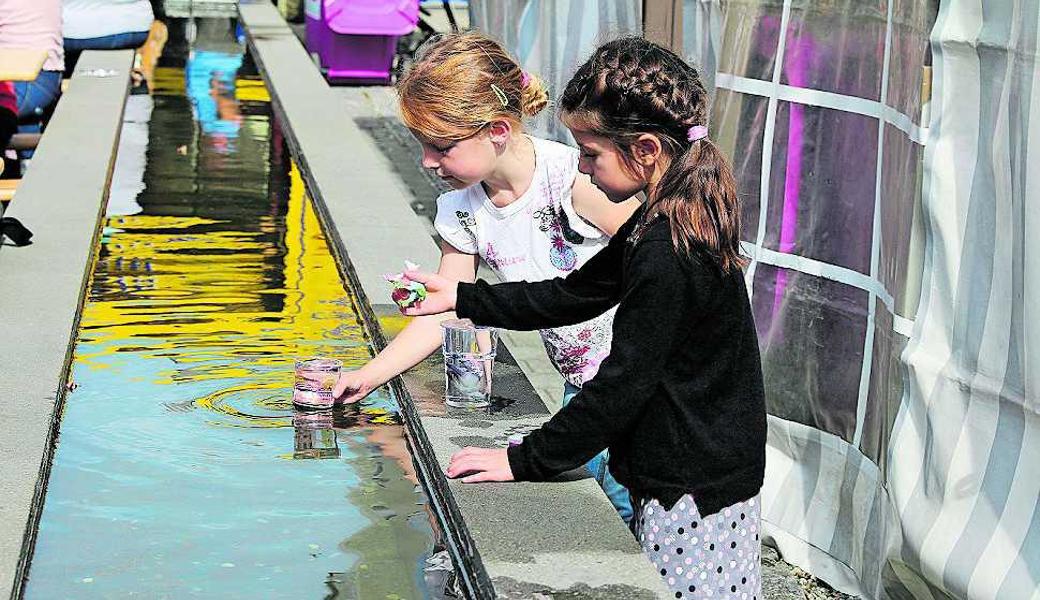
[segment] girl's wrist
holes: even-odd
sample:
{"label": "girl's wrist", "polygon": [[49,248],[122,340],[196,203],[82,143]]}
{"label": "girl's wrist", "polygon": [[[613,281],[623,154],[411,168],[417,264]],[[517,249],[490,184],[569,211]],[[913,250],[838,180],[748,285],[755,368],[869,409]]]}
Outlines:
{"label": "girl's wrist", "polygon": [[361,380],[366,385],[373,389],[388,381],[391,377],[383,378],[379,370],[378,357],[359,369],[356,373]]}

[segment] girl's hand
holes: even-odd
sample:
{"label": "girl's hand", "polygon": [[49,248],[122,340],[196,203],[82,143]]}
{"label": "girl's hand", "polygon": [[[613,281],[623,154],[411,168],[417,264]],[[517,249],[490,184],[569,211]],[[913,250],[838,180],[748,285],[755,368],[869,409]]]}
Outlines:
{"label": "girl's hand", "polygon": [[409,316],[415,316],[444,313],[454,310],[455,306],[458,282],[439,275],[414,271],[408,271],[404,275],[407,279],[421,283],[426,287],[427,295],[425,299],[410,307],[400,309],[402,313]]}
{"label": "girl's hand", "polygon": [[376,386],[364,376],[361,370],[341,372],[333,391],[333,396],[337,403],[342,402],[350,404],[358,402],[374,390]]}
{"label": "girl's hand", "polygon": [[468,473],[469,474],[460,480],[464,483],[471,483],[495,481],[515,481],[510,468],[506,449],[497,448],[491,449],[472,447],[466,447],[451,456],[446,474],[451,478],[456,478]]}

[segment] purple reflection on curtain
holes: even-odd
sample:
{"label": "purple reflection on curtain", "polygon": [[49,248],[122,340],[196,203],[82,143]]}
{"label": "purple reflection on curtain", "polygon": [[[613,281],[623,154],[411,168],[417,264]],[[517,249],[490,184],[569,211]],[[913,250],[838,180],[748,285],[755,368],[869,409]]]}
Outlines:
{"label": "purple reflection on curtain", "polygon": [[[783,206],[780,237],[778,250],[786,254],[794,249],[796,240],[799,197],[801,181],[804,120],[804,105],[792,103],[789,110],[789,120]],[[792,32],[783,61],[790,85],[802,88],[807,82],[807,67],[811,59],[814,45],[809,34],[797,35]],[[776,276],[773,309],[774,314],[781,310],[787,282],[787,270],[778,270]]]}

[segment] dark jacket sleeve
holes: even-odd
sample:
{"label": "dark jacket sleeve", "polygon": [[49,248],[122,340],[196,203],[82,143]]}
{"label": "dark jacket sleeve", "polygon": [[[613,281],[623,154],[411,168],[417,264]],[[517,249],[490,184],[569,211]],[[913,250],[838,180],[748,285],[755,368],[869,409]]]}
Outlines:
{"label": "dark jacket sleeve", "polygon": [[585,384],[577,396],[539,429],[528,435],[523,443],[508,450],[510,466],[516,480],[543,480],[583,464],[631,428],[635,420],[645,417],[647,401],[664,378],[677,340],[684,339],[690,327],[696,304],[692,294],[694,285],[669,240],[642,240],[634,250],[627,270],[630,278],[614,319],[611,351],[594,378]]}
{"label": "dark jacket sleeve", "polygon": [[619,232],[603,249],[565,279],[560,278],[537,282],[515,282],[492,285],[482,280],[473,284],[459,283],[457,292],[456,312],[460,318],[469,318],[476,324],[516,330],[528,330],[555,327],[580,323],[602,314],[619,302],[621,292],[625,238]]}

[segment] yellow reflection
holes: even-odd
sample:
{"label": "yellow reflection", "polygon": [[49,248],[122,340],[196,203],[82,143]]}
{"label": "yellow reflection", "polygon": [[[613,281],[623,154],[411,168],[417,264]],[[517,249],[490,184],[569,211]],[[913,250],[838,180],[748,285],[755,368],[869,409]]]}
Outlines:
{"label": "yellow reflection", "polygon": [[268,91],[262,80],[256,79],[248,79],[236,78],[235,96],[238,101],[246,101],[270,102],[270,96]]}
{"label": "yellow reflection", "polygon": [[181,96],[185,95],[185,87],[184,72],[182,69],[169,67],[157,67],[154,71],[154,83],[153,94],[166,95],[177,95]]}
{"label": "yellow reflection", "polygon": [[[282,249],[267,222],[252,231],[216,230],[216,221],[194,217],[133,215],[115,217],[107,223],[112,229],[96,271],[113,279],[105,287],[121,290],[117,295],[95,297],[85,307],[82,324],[84,337],[91,342],[77,358],[84,366],[99,367],[99,359],[143,345],[178,365],[164,372],[157,384],[250,376],[258,386],[280,383],[291,387],[293,359],[304,356],[331,355],[363,361],[369,356],[350,295],[345,289],[298,171],[293,164]],[[259,366],[275,366],[279,369],[256,371]],[[256,381],[256,377],[274,377],[274,381]]]}

